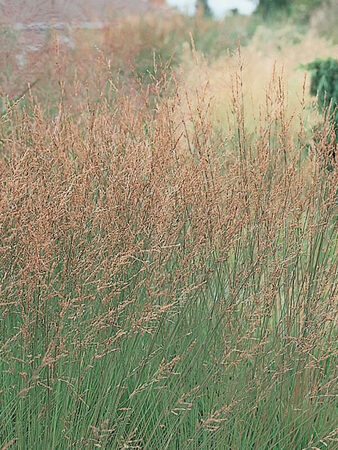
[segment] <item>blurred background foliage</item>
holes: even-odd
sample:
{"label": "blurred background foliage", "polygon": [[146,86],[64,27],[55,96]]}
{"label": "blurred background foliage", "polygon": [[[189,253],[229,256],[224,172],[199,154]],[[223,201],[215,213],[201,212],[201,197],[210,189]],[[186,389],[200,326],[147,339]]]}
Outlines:
{"label": "blurred background foliage", "polygon": [[[152,81],[158,66],[168,74],[186,60],[187,50],[192,48],[209,63],[214,62],[237,49],[239,42],[243,49],[251,45],[262,48],[269,46],[269,53],[274,47],[275,57],[287,45],[297,45],[306,37],[305,42],[311,36],[320,48],[324,46],[318,41],[323,38],[333,46],[338,43],[336,19],[338,12],[338,3],[330,0],[259,0],[255,13],[250,16],[241,15],[235,8],[222,21],[213,17],[207,0],[197,0],[195,16],[180,15],[173,10],[165,14],[151,14],[140,17],[130,17],[107,25],[101,30],[74,30],[67,36],[52,32],[46,34],[45,41],[41,43],[32,50],[32,45],[24,45],[20,32],[2,28],[0,34],[0,96],[3,109],[7,99],[13,101],[21,96],[30,84],[35,84],[35,92],[49,96],[57,101],[59,94],[51,95],[50,90],[56,76],[54,63],[63,59],[67,71],[72,71],[76,64],[66,64],[66,60],[76,61],[78,76],[86,79],[88,84],[94,79],[89,61],[102,58],[109,62],[108,79],[122,80],[129,79],[130,85],[135,86],[135,79],[143,85],[147,85]],[[328,49],[328,56],[322,52],[317,54],[314,42],[313,60],[317,57],[336,56]],[[311,62],[307,59],[298,61],[303,64]]]}

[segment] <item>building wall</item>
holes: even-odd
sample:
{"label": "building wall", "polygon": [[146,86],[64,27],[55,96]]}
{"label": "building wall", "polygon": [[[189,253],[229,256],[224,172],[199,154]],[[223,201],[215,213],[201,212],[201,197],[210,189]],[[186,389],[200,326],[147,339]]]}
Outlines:
{"label": "building wall", "polygon": [[165,0],[0,0],[0,25],[7,25],[16,23],[57,22],[69,22],[80,21],[103,20],[114,15],[137,14],[142,14],[165,4]]}

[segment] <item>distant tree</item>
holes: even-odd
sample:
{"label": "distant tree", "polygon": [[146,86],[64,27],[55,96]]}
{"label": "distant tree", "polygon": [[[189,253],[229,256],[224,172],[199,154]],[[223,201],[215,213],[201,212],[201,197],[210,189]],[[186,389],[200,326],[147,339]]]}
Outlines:
{"label": "distant tree", "polygon": [[313,12],[324,4],[334,3],[334,1],[328,0],[296,0],[292,2],[292,13],[295,19],[300,22],[307,23],[310,19]]}
{"label": "distant tree", "polygon": [[196,3],[196,11],[201,10],[204,16],[208,17],[212,17],[212,11],[209,5],[208,0],[197,0]]}
{"label": "distant tree", "polygon": [[280,11],[289,12],[290,7],[292,2],[290,1],[292,0],[259,0],[258,6],[257,7],[256,12],[259,13],[265,18],[271,17]]}
{"label": "distant tree", "polygon": [[320,6],[325,3],[333,3],[335,0],[251,0],[257,5],[256,12],[261,15],[264,19],[272,17],[281,12],[288,14],[292,14],[296,20],[301,20],[305,21],[309,20],[311,14],[314,10]]}

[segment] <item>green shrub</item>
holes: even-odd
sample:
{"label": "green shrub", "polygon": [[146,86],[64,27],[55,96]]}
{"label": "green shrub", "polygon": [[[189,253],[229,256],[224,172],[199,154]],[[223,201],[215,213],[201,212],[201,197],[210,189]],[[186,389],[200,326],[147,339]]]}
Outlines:
{"label": "green shrub", "polygon": [[[325,60],[317,59],[306,66],[306,67],[311,73],[311,95],[315,96],[318,95],[318,103],[321,110],[323,110],[331,104],[331,108],[335,110],[338,103],[338,60],[331,58]],[[336,109],[335,114],[335,121],[337,124],[338,117]]]}
{"label": "green shrub", "polygon": [[[311,77],[310,94],[318,97],[318,104],[320,111],[328,114],[328,120],[331,124],[329,128],[333,128],[335,133],[335,145],[337,145],[338,127],[338,60],[331,58],[325,60],[317,59],[305,66],[311,73]],[[330,161],[335,160],[335,148],[329,152]],[[333,169],[330,162],[326,168]]]}
{"label": "green shrub", "polygon": [[311,81],[310,92],[312,96],[317,96],[319,109],[322,111],[329,110],[330,119],[333,123],[336,135],[336,141],[337,143],[338,113],[338,60],[331,58],[325,60],[317,59],[305,66],[311,73]]}

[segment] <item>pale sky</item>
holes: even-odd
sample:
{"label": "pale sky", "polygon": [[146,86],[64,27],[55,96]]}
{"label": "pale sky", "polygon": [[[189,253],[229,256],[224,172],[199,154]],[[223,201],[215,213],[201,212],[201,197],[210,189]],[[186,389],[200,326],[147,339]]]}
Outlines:
{"label": "pale sky", "polygon": [[[248,14],[252,13],[255,8],[255,2],[251,0],[209,0],[209,4],[215,15],[221,16],[231,9],[236,8],[243,14]],[[176,6],[181,10],[185,12],[192,13],[195,11],[196,0],[167,0],[167,3],[171,5]]]}

